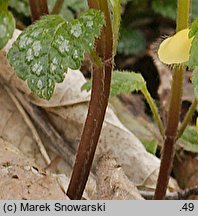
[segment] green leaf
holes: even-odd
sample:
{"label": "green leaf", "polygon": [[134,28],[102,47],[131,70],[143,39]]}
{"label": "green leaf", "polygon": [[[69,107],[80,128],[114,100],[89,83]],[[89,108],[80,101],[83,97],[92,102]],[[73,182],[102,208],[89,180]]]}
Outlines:
{"label": "green leaf", "polygon": [[121,35],[120,40],[118,46],[118,53],[126,55],[134,55],[138,54],[146,49],[146,40],[144,36],[140,31],[136,31],[129,29],[124,29],[121,31]]}
{"label": "green leaf", "polygon": [[152,9],[156,12],[154,13],[158,13],[164,17],[169,18],[175,20],[176,18],[177,1],[175,0],[153,0],[152,3]]}
{"label": "green leaf", "polygon": [[191,25],[189,35],[190,38],[194,36],[195,36],[198,31],[198,19],[196,19],[196,21],[195,19]]}
{"label": "green leaf", "polygon": [[111,96],[115,96],[120,94],[123,93],[130,93],[132,92],[141,90],[146,84],[144,79],[141,74],[133,72],[129,72],[123,71],[124,72],[115,71],[113,74],[112,78],[111,89]]}
{"label": "green leaf", "polygon": [[189,34],[189,37],[194,37],[192,43],[190,51],[190,55],[188,63],[188,66],[193,69],[197,66],[198,66],[198,57],[197,59],[198,53],[198,19],[194,21],[191,26]]}
{"label": "green leaf", "polygon": [[198,0],[193,0],[192,3],[192,18],[194,19],[198,17],[198,9],[197,11],[198,5]]}
{"label": "green leaf", "polygon": [[190,51],[190,55],[188,63],[188,66],[192,69],[193,69],[192,81],[194,89],[195,97],[198,98],[198,57],[197,59],[198,53],[198,19],[196,19],[192,24],[190,30],[189,37],[194,37],[192,43]]}
{"label": "green leaf", "polygon": [[29,27],[21,34],[13,45],[8,54],[8,60],[15,70],[17,74],[21,79],[26,80],[29,87],[37,96],[49,100],[53,94],[55,85],[55,83],[59,83],[63,81],[64,75],[68,68],[75,69],[79,68],[84,57],[84,53],[93,49],[95,37],[98,37],[104,22],[103,16],[101,12],[96,10],[88,10],[79,19],[73,20],[70,22],[66,21],[63,17],[54,15],[44,17],[39,21]]}
{"label": "green leaf", "polygon": [[[77,0],[70,0],[68,1],[64,1],[63,5],[61,9],[60,14],[61,15],[66,19],[69,20],[69,19],[73,19],[75,15],[75,13],[79,14],[80,12],[84,11],[88,8],[87,5],[87,1]],[[56,2],[56,0],[48,0],[49,11],[53,11],[52,10]]]}
{"label": "green leaf", "polygon": [[[136,91],[142,90],[146,85],[145,81],[141,74],[133,72],[129,72],[123,71],[124,72],[114,71],[112,76],[111,87],[111,97],[118,95],[122,93],[130,93]],[[91,81],[90,80],[82,86],[82,90],[87,90],[87,91],[91,89],[92,85]]]}
{"label": "green leaf", "polygon": [[194,89],[195,97],[198,98],[198,67],[195,67],[194,71],[193,72],[192,78],[192,82]]}
{"label": "green leaf", "polygon": [[2,1],[0,5],[0,49],[1,49],[7,44],[8,40],[12,37],[15,27],[15,21],[12,15],[7,9],[7,1]]}
{"label": "green leaf", "polygon": [[8,0],[0,0],[0,9],[1,11],[6,10],[7,10],[8,6]]}
{"label": "green leaf", "polygon": [[155,155],[157,149],[158,143],[158,141],[154,139],[150,140],[143,140],[140,138],[141,141],[145,147],[147,151],[154,155]]}
{"label": "green leaf", "polygon": [[30,16],[30,9],[28,0],[10,0],[9,2],[9,6],[13,9],[18,13],[23,15],[27,17]]}
{"label": "green leaf", "polygon": [[189,151],[194,153],[198,153],[198,135],[196,131],[195,127],[191,126],[188,126],[184,132],[181,138],[180,137],[180,141],[179,144],[185,149],[183,150]]}

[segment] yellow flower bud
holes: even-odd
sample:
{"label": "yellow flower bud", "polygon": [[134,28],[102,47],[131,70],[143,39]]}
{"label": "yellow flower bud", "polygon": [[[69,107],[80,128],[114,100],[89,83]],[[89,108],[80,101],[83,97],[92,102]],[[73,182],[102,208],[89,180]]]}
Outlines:
{"label": "yellow flower bud", "polygon": [[158,50],[158,54],[160,61],[166,64],[181,64],[186,62],[189,60],[189,56],[191,45],[193,38],[189,38],[188,36],[189,32],[189,29],[185,29],[178,32],[174,35],[173,36],[166,39],[161,43],[159,48]]}

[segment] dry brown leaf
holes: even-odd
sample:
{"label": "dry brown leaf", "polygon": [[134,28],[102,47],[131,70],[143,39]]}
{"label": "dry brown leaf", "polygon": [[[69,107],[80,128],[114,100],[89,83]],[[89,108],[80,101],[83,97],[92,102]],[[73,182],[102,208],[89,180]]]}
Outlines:
{"label": "dry brown leaf", "polygon": [[[150,176],[151,182],[153,182],[152,186],[154,187],[156,181],[157,175],[157,171],[155,174],[153,171],[158,169],[159,165],[159,160],[155,157],[147,152],[142,144],[133,134],[122,125],[115,115],[111,109],[108,109],[98,146],[96,154],[96,158],[101,154],[111,150],[116,159],[123,167],[126,173],[133,182],[138,185],[145,181],[145,177],[152,173],[154,174]],[[51,115],[51,119],[58,129],[63,134],[73,143],[73,147],[76,148],[78,143],[77,141],[80,137],[81,131],[86,117],[87,109],[88,104],[79,104],[74,106],[68,107],[63,107],[48,109],[48,111],[52,112],[57,114],[55,115]]]}
{"label": "dry brown leaf", "polygon": [[97,199],[102,200],[141,200],[143,199],[140,194],[139,194],[137,189],[129,180],[122,169],[122,167],[116,163],[115,159],[113,159],[110,155],[106,154],[108,155],[101,156],[97,164],[96,174],[97,176],[97,192],[98,196]]}
{"label": "dry brown leaf", "polygon": [[189,188],[194,187],[198,185],[198,158],[196,154],[189,153],[182,151],[180,151],[180,155],[178,152],[174,165],[174,174],[181,188],[186,189],[184,188]]}
{"label": "dry brown leaf", "polygon": [[53,199],[53,200],[57,199],[59,200],[68,199],[64,192],[62,190],[57,180],[57,176],[54,176],[50,174],[45,174],[40,171],[36,168],[34,163],[30,160],[25,158],[25,157],[20,151],[10,144],[4,141],[0,137],[0,199],[8,200],[9,199],[15,200],[18,199],[36,200],[36,199],[40,200]]}
{"label": "dry brown leaf", "polygon": [[[122,165],[124,170],[126,174],[133,183],[137,185],[144,185],[145,187],[149,187],[154,188],[156,184],[159,166],[160,162],[159,159],[147,152],[141,142],[127,129],[122,125],[116,116],[110,108],[108,108],[101,135],[98,147],[96,154],[96,158],[100,155],[108,151],[112,152],[118,163]],[[88,107],[88,103],[84,102],[84,98],[79,98],[79,101],[76,100],[80,95],[78,90],[82,87],[78,85],[80,79],[82,83],[86,82],[80,71],[76,71],[69,73],[70,78],[65,85],[68,89],[72,89],[73,93],[71,94],[74,99],[74,101],[72,97],[68,104],[69,106],[62,106],[63,102],[55,105],[60,107],[54,107],[54,103],[49,101],[47,106],[52,108],[45,108],[50,113],[52,113],[51,118],[54,124],[62,133],[67,139],[73,142],[73,148],[77,149],[78,140],[80,137],[81,131],[85,120]],[[15,75],[12,75],[11,81],[14,86],[21,89],[21,81],[19,82]],[[1,68],[9,67],[5,64],[0,66],[0,75],[6,78],[6,74],[4,72]],[[36,102],[37,98],[31,101],[38,104],[41,106],[46,107],[45,103]],[[62,98],[63,93],[55,96],[58,98]],[[175,184],[171,184],[171,187],[175,188]],[[29,95],[29,91],[25,91],[26,94]],[[73,100],[73,104],[71,105],[71,100]],[[64,101],[64,104],[67,104],[67,101]],[[68,93],[63,90],[64,94]],[[77,84],[75,80],[79,80]],[[67,98],[66,94],[64,98]],[[61,100],[55,100],[56,102]],[[8,68],[9,72],[11,70]]]}
{"label": "dry brown leaf", "polygon": [[45,167],[46,165],[45,161],[41,155],[36,143],[33,138],[32,134],[21,115],[18,111],[16,107],[1,84],[0,85],[0,103],[4,105],[0,107],[0,114],[1,118],[0,123],[0,137],[1,137],[5,140],[12,143],[22,152],[29,158],[34,159],[40,167]]}

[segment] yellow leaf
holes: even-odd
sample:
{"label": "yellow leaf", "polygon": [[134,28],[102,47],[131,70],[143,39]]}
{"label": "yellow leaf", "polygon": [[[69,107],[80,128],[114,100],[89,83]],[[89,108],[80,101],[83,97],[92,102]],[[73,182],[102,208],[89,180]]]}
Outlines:
{"label": "yellow leaf", "polygon": [[198,134],[198,118],[197,116],[196,123],[196,131]]}
{"label": "yellow leaf", "polygon": [[190,38],[188,37],[189,31],[189,29],[185,29],[178,32],[174,35],[164,40],[161,44],[158,51],[158,54],[160,61],[166,64],[179,64],[187,62],[189,60],[189,56],[191,45],[193,38],[194,37]]}

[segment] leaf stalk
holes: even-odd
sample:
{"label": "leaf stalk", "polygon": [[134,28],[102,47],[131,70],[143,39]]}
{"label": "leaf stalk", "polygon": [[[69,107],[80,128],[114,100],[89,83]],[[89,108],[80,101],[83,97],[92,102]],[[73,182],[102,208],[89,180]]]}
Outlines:
{"label": "leaf stalk", "polygon": [[113,37],[111,21],[110,14],[108,6],[108,1],[100,0],[88,0],[89,7],[101,10],[104,13],[106,24],[103,28],[100,38],[96,44],[96,50],[98,55],[102,60],[102,66],[93,65],[93,84],[88,112],[86,120],[82,134],[80,143],[77,152],[76,159],[73,170],[67,193],[70,199],[77,200],[81,199],[90,171],[93,162],[94,156],[99,138],[101,131],[104,119],[108,102],[110,91],[111,77],[113,66]]}

